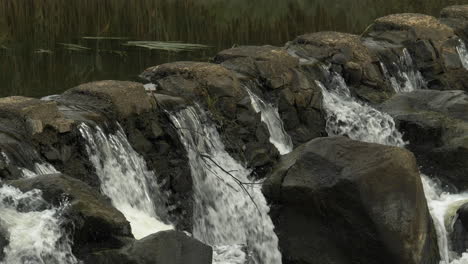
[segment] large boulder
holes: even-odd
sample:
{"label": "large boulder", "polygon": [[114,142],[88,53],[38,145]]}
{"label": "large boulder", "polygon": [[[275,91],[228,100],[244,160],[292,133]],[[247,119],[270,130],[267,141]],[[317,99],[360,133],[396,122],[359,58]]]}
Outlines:
{"label": "large boulder", "polygon": [[97,252],[89,256],[85,260],[86,263],[101,264],[184,264],[188,263],[193,264],[212,264],[212,248],[193,238],[189,237],[184,233],[176,231],[163,231],[146,237],[131,244],[119,250],[113,250]]}
{"label": "large boulder", "polygon": [[263,186],[263,191],[272,206],[272,216],[280,242],[284,263],[400,263],[437,264],[439,259],[436,235],[428,209],[417,165],[414,156],[408,151],[401,148],[360,142],[341,137],[315,139],[299,147],[281,159]]}
{"label": "large boulder", "polygon": [[434,17],[421,14],[406,13],[390,15],[376,19],[363,36],[381,42],[379,46],[386,45],[393,49],[400,50],[405,47],[411,56],[413,61],[427,83],[428,88],[442,90],[463,89],[468,90],[468,83],[465,77],[467,72],[464,68],[457,51],[459,41],[452,28],[442,23]]}
{"label": "large boulder", "polygon": [[409,93],[398,94],[383,104],[380,109],[390,114],[395,120],[399,129],[404,134],[404,140],[409,142],[408,148],[414,152],[422,171],[431,177],[437,177],[446,185],[450,186],[454,189],[464,190],[468,188],[468,146],[468,101],[468,96],[466,92],[460,91],[445,91],[420,90]]}
{"label": "large boulder", "polygon": [[294,145],[299,145],[313,138],[325,135],[325,127],[323,115],[321,108],[321,92],[314,82],[315,78],[304,69],[299,63],[299,59],[291,55],[283,48],[271,46],[241,46],[222,51],[215,56],[214,62],[219,63],[223,66],[232,70],[237,73],[242,83],[252,92],[268,103],[278,107],[279,114],[284,124],[285,131],[291,136]]}
{"label": "large boulder", "polygon": [[361,41],[360,36],[346,33],[334,32],[327,31],[313,33],[300,36],[287,44],[288,51],[301,58],[308,60],[317,60],[326,64],[330,64],[334,71],[342,74],[352,90],[362,99],[368,102],[375,103],[382,102],[394,93],[392,87],[386,82],[382,72],[381,73],[378,57],[366,46]]}
{"label": "large boulder", "polygon": [[450,235],[451,243],[451,250],[461,255],[461,254],[465,253],[468,248],[468,200],[463,200],[461,205],[456,211],[453,219],[451,219],[450,223],[453,223],[453,226],[450,226],[449,229],[451,231]]}
{"label": "large boulder", "polygon": [[252,169],[260,176],[264,175],[266,169],[270,168],[279,153],[269,141],[269,132],[266,125],[262,123],[260,114],[256,113],[251,103],[248,92],[242,86],[234,72],[218,64],[197,62],[174,62],[151,67],[144,71],[141,76],[156,85],[155,96],[158,106],[168,106],[170,111],[180,109],[183,102],[190,103],[186,107],[194,102],[199,106],[209,111],[211,119],[220,130],[222,139],[228,152]]}
{"label": "large boulder", "polygon": [[455,5],[444,8],[441,12],[440,18],[441,22],[449,26],[454,29],[455,33],[465,41],[468,41],[468,5]]}
{"label": "large boulder", "polygon": [[133,239],[130,226],[124,215],[112,206],[109,200],[104,197],[92,188],[79,180],[60,174],[46,175],[13,181],[9,181],[8,184],[19,189],[24,192],[36,189],[41,190],[43,199],[53,205],[60,206],[65,200],[69,205],[64,217],[69,221],[67,225],[73,235],[73,252],[80,258],[86,255],[90,252],[100,249],[113,249],[122,247],[125,243],[125,239]]}

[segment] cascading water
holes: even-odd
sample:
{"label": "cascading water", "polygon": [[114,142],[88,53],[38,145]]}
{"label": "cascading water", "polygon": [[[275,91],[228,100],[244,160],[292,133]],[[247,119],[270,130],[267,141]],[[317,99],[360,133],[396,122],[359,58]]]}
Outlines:
{"label": "cascading water", "polygon": [[58,208],[52,208],[46,209],[46,203],[41,196],[41,191],[35,190],[23,193],[17,189],[7,185],[3,185],[0,189],[0,223],[1,227],[5,228],[8,234],[9,245],[4,249],[5,257],[0,263],[7,264],[19,263],[38,264],[71,264],[78,263],[72,252],[68,235],[64,233],[61,227],[61,213],[66,208],[66,204]]}
{"label": "cascading water", "polygon": [[261,118],[262,122],[266,124],[268,128],[270,135],[270,141],[278,150],[281,155],[285,155],[293,150],[293,144],[291,138],[284,129],[283,124],[278,112],[277,108],[271,104],[265,102],[259,97],[247,88],[246,89],[250,97],[252,106],[257,113],[261,113]]}
{"label": "cascading water", "polygon": [[[317,81],[323,92],[323,106],[327,114],[327,131],[329,135],[345,135],[352,139],[362,141],[402,147],[404,147],[405,143],[402,138],[402,134],[396,128],[395,123],[392,117],[356,100],[350,95],[350,91],[342,77],[335,73],[330,73],[328,77],[329,84],[326,86]],[[447,219],[446,215],[450,208],[463,201],[468,201],[468,193],[454,194],[446,193],[442,192],[440,188],[426,176],[421,175],[425,194],[429,209],[434,222],[438,238],[438,242],[441,258],[441,264],[468,264],[468,253],[457,259],[456,254],[450,251],[449,234],[447,227],[452,228],[453,223],[446,223]]]}
{"label": "cascading water", "polygon": [[412,59],[410,54],[406,48],[403,49],[403,53],[398,62],[393,62],[393,66],[396,70],[393,76],[383,62],[380,63],[383,72],[385,76],[390,82],[393,88],[397,93],[402,92],[410,92],[418,89],[422,89],[426,87],[426,83],[421,73],[417,68]]}
{"label": "cascading water", "polygon": [[31,178],[35,177],[39,175],[43,175],[60,173],[60,172],[56,170],[54,166],[46,162],[41,162],[43,163],[35,163],[34,166],[34,171],[29,170],[25,168],[20,168],[21,171],[23,175],[23,177],[27,178]]}
{"label": "cascading water", "polygon": [[459,44],[456,48],[460,58],[462,64],[464,68],[468,70],[468,50],[467,50],[465,42],[463,40],[459,39]]}
{"label": "cascading water", "polygon": [[164,213],[165,209],[162,207],[161,196],[156,178],[153,172],[148,170],[146,163],[143,158],[134,150],[128,141],[124,131],[120,126],[117,132],[112,135],[108,135],[98,126],[92,128],[85,124],[81,124],[79,129],[83,137],[86,141],[86,147],[89,157],[95,168],[98,176],[101,182],[101,191],[111,199],[114,206],[123,213],[131,225],[134,236],[138,239],[157,232],[165,230],[173,229],[172,225],[164,224],[158,215]]}
{"label": "cascading water", "polygon": [[227,153],[217,131],[202,111],[194,107],[190,107],[170,115],[172,121],[176,127],[182,142],[187,150],[193,181],[194,202],[193,233],[195,237],[206,243],[215,247],[214,263],[233,264],[245,263],[245,257],[241,244],[245,246],[254,264],[281,264],[281,254],[278,249],[278,239],[274,231],[274,226],[268,214],[269,210],[266,200],[261,191],[261,186],[249,179],[250,171],[245,168]]}
{"label": "cascading water", "polygon": [[378,143],[387,145],[404,146],[401,133],[397,130],[393,118],[387,114],[383,113],[372,107],[363,103],[359,102],[352,97],[349,89],[344,80],[339,74],[333,72],[328,75],[329,82],[326,86],[320,82],[316,81],[317,85],[322,89],[323,101],[323,106],[327,117],[326,128],[328,135],[344,135],[356,140],[374,143]]}

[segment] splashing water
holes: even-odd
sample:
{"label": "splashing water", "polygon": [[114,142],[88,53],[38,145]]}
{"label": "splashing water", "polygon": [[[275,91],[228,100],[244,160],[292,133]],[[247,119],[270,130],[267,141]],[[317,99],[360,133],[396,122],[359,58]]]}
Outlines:
{"label": "splashing water", "polygon": [[401,133],[397,130],[393,118],[387,114],[383,113],[372,107],[363,103],[359,102],[352,97],[350,91],[342,77],[336,73],[330,73],[328,87],[316,80],[317,85],[322,89],[323,99],[323,106],[327,117],[326,128],[328,135],[343,135],[355,140],[373,143],[377,143],[396,146],[405,146]]}
{"label": "splashing water", "polygon": [[283,123],[279,115],[277,107],[265,102],[259,97],[248,89],[246,89],[250,97],[252,106],[257,113],[261,113],[261,118],[262,122],[266,124],[270,134],[270,141],[277,149],[281,155],[285,155],[293,150],[293,144],[291,138],[287,133],[284,128]]}
{"label": "splashing water", "polygon": [[85,124],[81,124],[79,129],[83,137],[86,141],[86,147],[90,160],[95,167],[98,176],[101,182],[101,189],[103,193],[110,197],[114,206],[123,213],[131,225],[134,236],[138,239],[160,231],[174,229],[171,225],[163,223],[157,213],[163,213],[164,209],[162,206],[160,191],[154,173],[148,170],[144,159],[132,148],[123,130],[120,126],[115,135],[107,135],[98,125],[94,129]]}
{"label": "splashing water", "polygon": [[[274,231],[274,226],[268,214],[269,210],[266,200],[261,191],[261,186],[249,180],[250,172],[227,153],[216,129],[210,123],[202,111],[197,108],[189,107],[170,116],[187,151],[193,180],[194,204],[193,229],[194,236],[209,245],[216,246],[220,250],[215,250],[214,262],[226,264],[245,263],[238,257],[244,257],[239,245],[245,245],[254,263],[281,264],[281,254],[278,249],[278,239]],[[223,246],[227,246],[232,250],[223,250]]]}
{"label": "splashing water", "polygon": [[410,92],[418,89],[422,89],[426,88],[426,83],[421,73],[417,68],[412,59],[410,54],[406,48],[403,49],[403,53],[398,62],[392,64],[397,70],[395,75],[390,74],[386,66],[381,62],[380,64],[383,72],[386,79],[390,81],[392,87],[397,93],[404,92]]}
{"label": "splashing water", "polygon": [[459,44],[456,48],[460,58],[462,64],[464,68],[468,70],[468,51],[465,44],[463,40],[459,39]]}
{"label": "splashing water", "polygon": [[41,162],[43,163],[35,163],[34,166],[34,171],[29,170],[25,168],[20,168],[21,171],[23,175],[23,177],[27,178],[31,178],[35,177],[39,175],[43,175],[61,173],[57,170],[56,170],[54,166],[46,162]]}
{"label": "splashing water", "polygon": [[72,253],[71,246],[71,242],[68,236],[61,228],[61,224],[60,215],[67,205],[64,205],[58,208],[42,209],[46,203],[41,196],[41,191],[35,190],[23,193],[19,190],[11,186],[3,185],[0,189],[0,224],[7,230],[9,237],[9,244],[4,250],[5,255],[2,264],[24,263],[31,264],[74,264],[79,262]]}

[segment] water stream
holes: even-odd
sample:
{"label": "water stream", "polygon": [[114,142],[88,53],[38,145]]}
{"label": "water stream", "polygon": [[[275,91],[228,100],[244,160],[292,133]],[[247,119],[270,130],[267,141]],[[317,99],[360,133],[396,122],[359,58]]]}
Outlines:
{"label": "water stream", "polygon": [[281,155],[285,155],[293,150],[293,144],[291,138],[287,133],[284,128],[283,123],[280,117],[278,112],[278,108],[271,104],[264,101],[258,96],[248,89],[246,89],[250,97],[252,106],[257,113],[261,112],[261,120],[266,124],[270,134],[270,141],[277,149]]}
{"label": "water stream", "polygon": [[[323,96],[324,108],[327,114],[327,131],[329,135],[343,135],[355,140],[394,146],[404,147],[405,143],[402,138],[402,134],[397,130],[393,118],[387,114],[381,112],[372,107],[353,98],[348,87],[340,75],[332,72],[329,75],[327,86],[317,81],[323,92]],[[437,232],[439,249],[441,257],[441,264],[468,264],[468,254],[463,254],[462,258],[450,250],[449,230],[451,230],[453,223],[448,223],[448,213],[453,211],[454,206],[461,206],[460,202],[468,201],[468,193],[452,194],[443,192],[440,187],[428,178],[427,176],[421,175],[425,194],[429,209]],[[396,92],[405,92],[401,90]]]}
{"label": "water stream", "polygon": [[467,50],[465,42],[461,39],[459,39],[459,44],[456,48],[460,58],[462,64],[464,68],[468,70],[468,50]]}
{"label": "water stream", "polygon": [[269,210],[266,200],[261,191],[261,185],[254,182],[249,178],[251,172],[227,153],[217,131],[210,121],[198,107],[190,107],[170,115],[170,116],[187,151],[193,180],[194,204],[193,227],[193,235],[202,241],[215,247],[214,263],[231,264],[237,264],[246,263],[246,258],[250,258],[255,264],[281,264],[281,254],[278,249],[278,239],[274,231],[274,226],[268,214]]}
{"label": "water stream", "polygon": [[0,263],[5,264],[25,263],[26,264],[74,264],[79,262],[72,253],[71,246],[71,242],[67,234],[61,229],[61,213],[67,207],[66,202],[63,206],[56,208],[50,208],[42,198],[40,190],[34,190],[24,193],[17,189],[7,185],[3,185],[0,189],[0,228],[4,228],[8,234],[9,242],[8,246],[4,249],[5,257]]}
{"label": "water stream", "polygon": [[119,127],[118,131],[114,134],[107,134],[98,126],[92,128],[85,124],[81,124],[79,129],[83,137],[86,141],[86,146],[89,157],[95,168],[98,176],[101,182],[101,189],[103,193],[110,197],[114,206],[123,213],[131,225],[134,236],[138,239],[157,232],[165,230],[173,229],[173,226],[163,222],[159,216],[165,213],[165,208],[163,207],[162,196],[157,183],[154,173],[148,169],[145,161],[132,147],[128,141],[124,131]]}

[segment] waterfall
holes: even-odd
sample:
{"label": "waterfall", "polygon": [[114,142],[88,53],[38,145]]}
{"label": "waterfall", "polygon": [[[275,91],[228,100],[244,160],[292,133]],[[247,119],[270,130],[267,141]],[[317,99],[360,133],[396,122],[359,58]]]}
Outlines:
{"label": "waterfall", "polygon": [[[329,135],[345,135],[352,139],[362,141],[402,147],[406,144],[402,139],[402,135],[397,129],[394,121],[392,117],[354,99],[342,77],[336,73],[330,73],[328,77],[329,84],[326,86],[317,81],[323,92],[323,106],[327,115],[327,122],[326,127]],[[453,194],[442,192],[440,188],[426,176],[421,175],[425,194],[429,210],[433,219],[437,234],[441,260],[440,264],[468,264],[468,253],[464,254],[458,260],[456,254],[450,251],[449,234],[447,227],[452,228],[453,223],[447,223],[447,214],[449,210],[461,202],[468,201],[468,193]]]}
{"label": "waterfall", "polygon": [[215,247],[214,263],[232,264],[245,263],[245,255],[241,249],[243,244],[255,264],[281,264],[281,254],[278,249],[278,239],[274,231],[274,226],[268,214],[269,210],[266,200],[261,191],[261,184],[254,182],[249,179],[250,172],[227,153],[217,131],[202,111],[194,107],[190,107],[170,115],[170,116],[187,151],[193,180],[194,204],[193,227],[193,233],[196,238]]}
{"label": "waterfall", "polygon": [[114,134],[108,135],[98,126],[92,128],[84,123],[78,127],[81,133],[86,142],[86,147],[90,160],[94,166],[101,183],[101,191],[111,199],[114,206],[123,213],[131,225],[134,236],[138,239],[157,232],[165,230],[173,229],[172,225],[164,224],[158,215],[164,212],[162,197],[154,173],[148,170],[146,163],[143,158],[134,150],[128,141],[124,131],[119,125],[118,131]]}
{"label": "waterfall", "polygon": [[333,72],[328,75],[329,82],[326,86],[320,82],[316,81],[317,85],[322,89],[323,101],[323,107],[326,113],[326,130],[329,135],[342,135],[347,136],[352,139],[366,142],[397,146],[405,146],[401,133],[397,130],[393,119],[390,115],[383,113],[372,107],[364,103],[358,101],[351,96],[351,93],[344,80],[339,74]]}
{"label": "waterfall", "polygon": [[262,122],[266,124],[270,134],[270,141],[277,149],[281,155],[285,155],[293,150],[293,144],[291,138],[287,133],[284,128],[283,123],[280,117],[278,112],[278,108],[273,105],[269,103],[264,102],[262,99],[247,88],[246,89],[250,97],[252,106],[257,113],[261,113],[261,118]]}
{"label": "waterfall", "polygon": [[66,204],[57,208],[52,208],[45,206],[46,202],[41,198],[41,191],[35,190],[23,193],[19,190],[10,186],[4,185],[0,189],[0,227],[5,228],[8,234],[9,245],[4,249],[5,256],[2,263],[7,264],[19,263],[40,264],[71,264],[78,263],[78,260],[73,256],[68,235],[64,233],[61,227],[61,213],[66,208]]}
{"label": "waterfall", "polygon": [[417,68],[412,59],[410,54],[406,48],[404,48],[403,53],[397,62],[393,62],[392,65],[395,69],[394,73],[392,75],[384,63],[380,63],[383,72],[386,79],[390,81],[392,87],[397,93],[404,92],[410,92],[418,89],[422,89],[426,87],[426,83],[421,73]]}
{"label": "waterfall", "polygon": [[459,39],[459,44],[456,48],[457,52],[458,52],[461,62],[464,68],[468,70],[468,51],[466,47],[465,42],[461,39]]}
{"label": "waterfall", "polygon": [[25,168],[20,168],[20,170],[25,178],[31,178],[35,177],[39,175],[43,175],[60,173],[60,172],[56,170],[54,166],[46,162],[43,162],[39,163],[35,163],[34,166],[34,170],[32,171]]}

